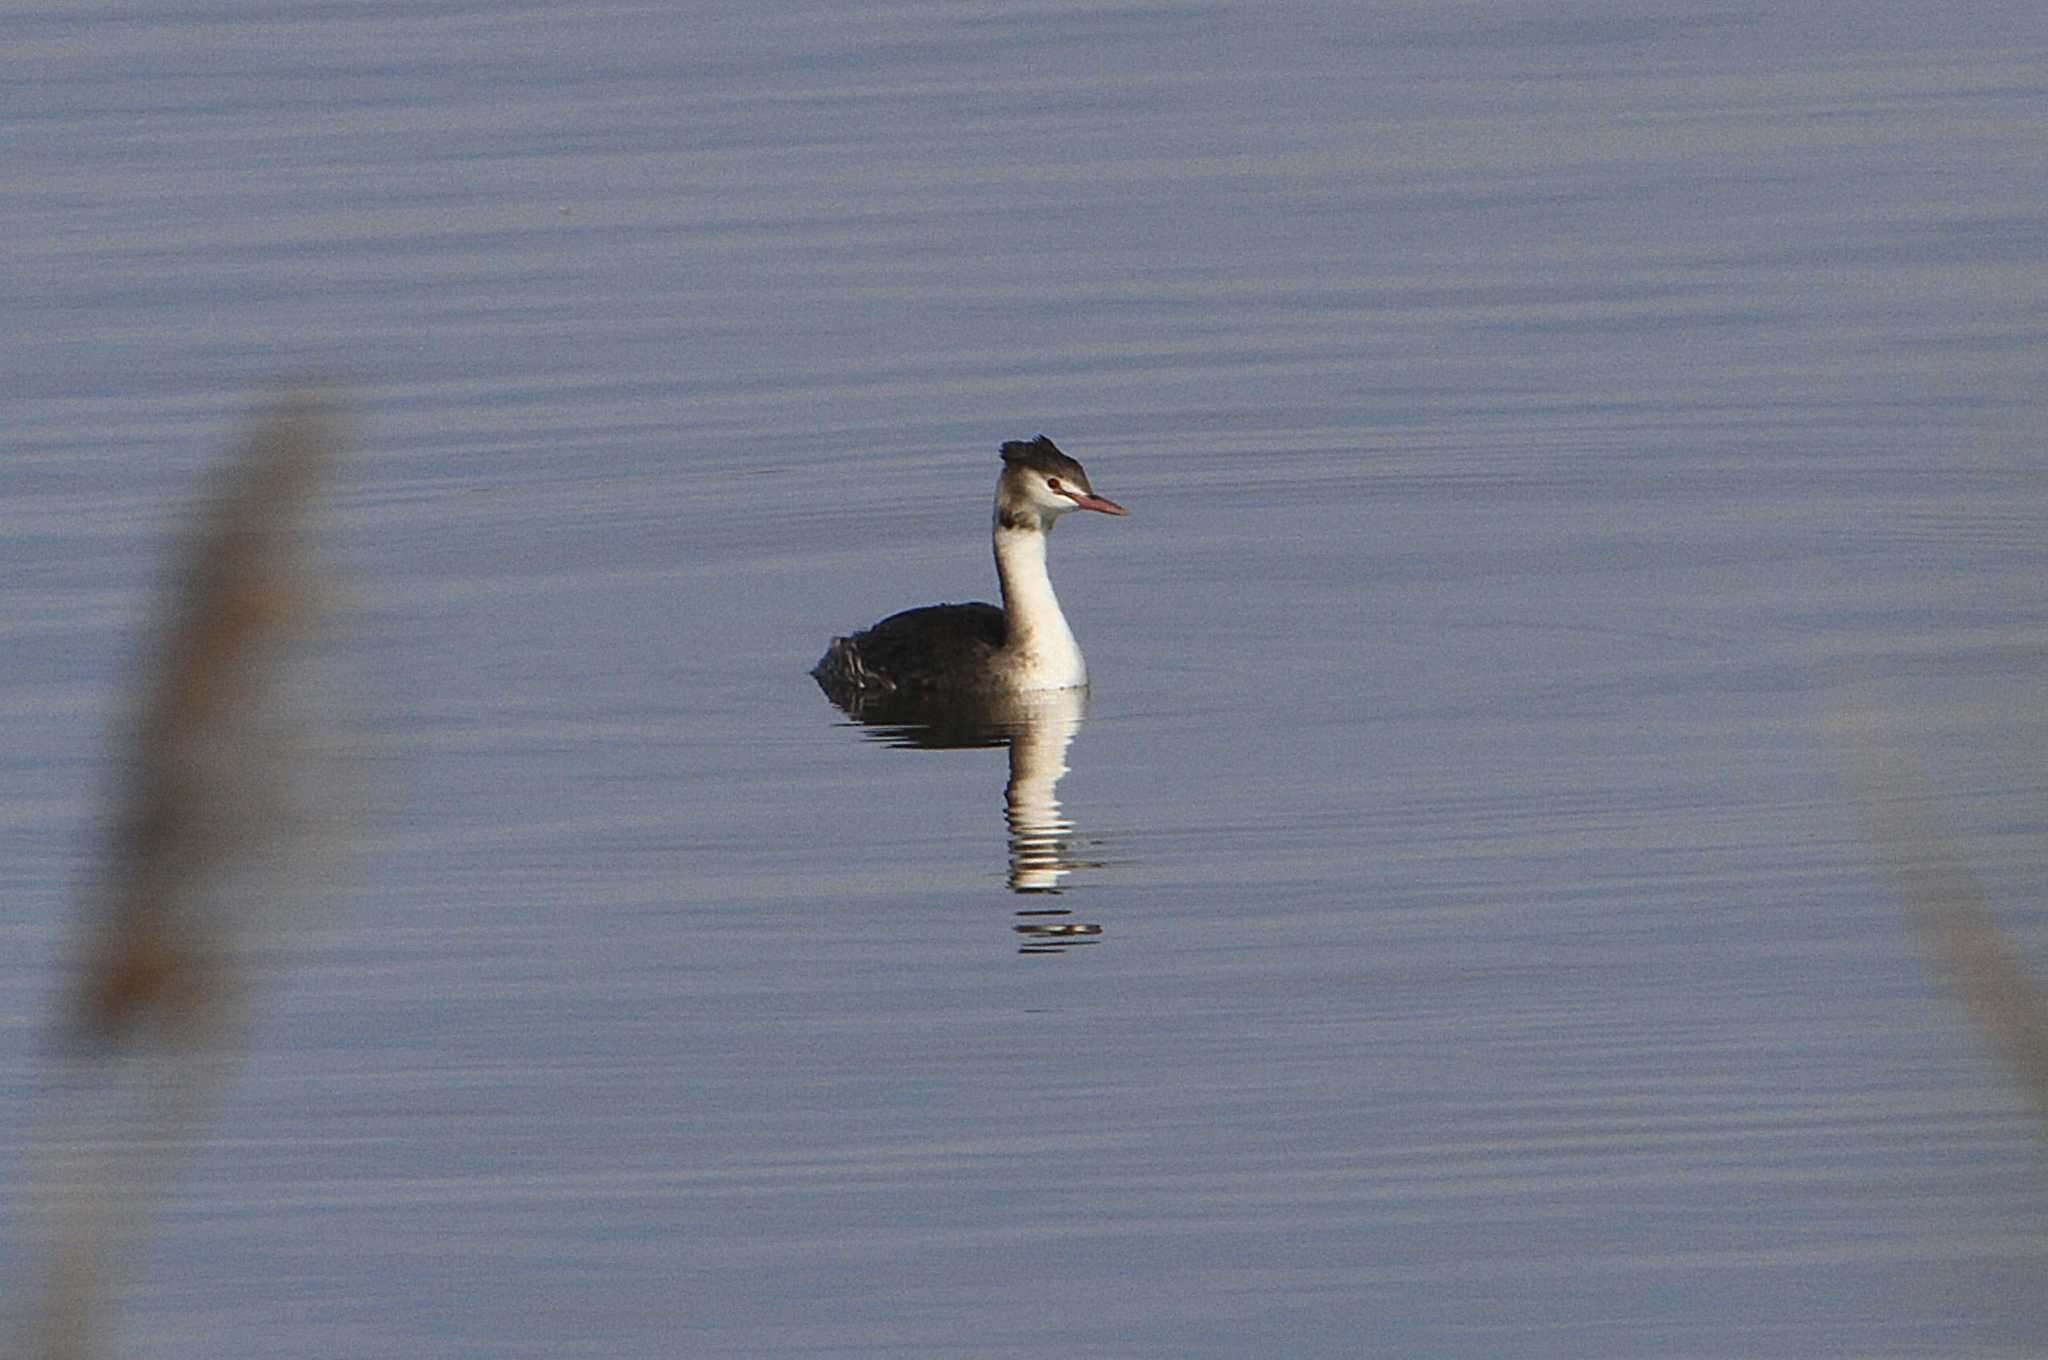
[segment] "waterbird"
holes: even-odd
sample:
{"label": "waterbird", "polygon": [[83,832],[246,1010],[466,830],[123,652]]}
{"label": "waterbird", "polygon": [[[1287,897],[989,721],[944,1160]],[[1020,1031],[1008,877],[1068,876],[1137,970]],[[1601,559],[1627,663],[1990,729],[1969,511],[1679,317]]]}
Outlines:
{"label": "waterbird", "polygon": [[1083,467],[1042,434],[1030,441],[1008,441],[1001,446],[1002,468],[995,493],[992,536],[1003,606],[983,602],[933,605],[899,612],[852,636],[835,638],[811,673],[830,699],[850,710],[887,697],[942,699],[1086,687],[1089,679],[1085,659],[1055,595],[1047,569],[1047,538],[1058,517],[1078,509],[1125,517],[1126,508],[1095,493]]}

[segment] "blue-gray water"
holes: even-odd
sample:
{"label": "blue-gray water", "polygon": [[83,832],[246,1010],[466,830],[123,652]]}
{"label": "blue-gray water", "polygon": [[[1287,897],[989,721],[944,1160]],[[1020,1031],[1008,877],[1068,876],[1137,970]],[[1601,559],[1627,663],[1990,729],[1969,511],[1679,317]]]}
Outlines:
{"label": "blue-gray water", "polygon": [[[2048,977],[2048,628],[2042,404],[2048,349],[2048,23],[2033,6],[795,4],[16,6],[0,17],[6,436],[0,482],[0,1177],[19,1164],[42,1035],[164,546],[263,383],[281,371],[336,375],[359,436],[331,512],[350,587],[352,702],[387,814],[367,828],[344,904],[309,927],[233,1096],[164,1214],[122,1340],[147,1356],[2021,1356],[2048,1349],[2048,1148],[2038,1116],[1922,960],[1869,844],[1836,719],[1875,707],[1921,756],[2009,929]],[[1012,893],[1003,749],[907,750],[845,723],[804,675],[828,638],[907,605],[990,594],[986,522],[999,441],[1045,431],[1134,515],[1062,524],[1052,567],[1097,682],[1056,786],[1068,856],[1058,895]],[[1039,953],[1045,921],[1101,928]]]}

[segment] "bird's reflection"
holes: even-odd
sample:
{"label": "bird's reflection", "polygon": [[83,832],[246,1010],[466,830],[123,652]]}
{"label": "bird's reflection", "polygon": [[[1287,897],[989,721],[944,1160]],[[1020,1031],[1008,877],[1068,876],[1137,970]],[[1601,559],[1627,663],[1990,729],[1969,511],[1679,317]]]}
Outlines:
{"label": "bird's reflection", "polygon": [[911,700],[898,694],[840,704],[850,717],[869,729],[869,738],[896,748],[931,750],[1008,748],[1009,772],[1004,798],[1008,841],[1007,885],[1011,891],[1043,899],[1017,913],[1022,953],[1054,953],[1097,942],[1104,933],[1100,923],[1077,921],[1072,911],[1051,901],[1076,870],[1100,866],[1078,857],[1074,823],[1066,816],[1057,795],[1057,783],[1068,770],[1067,753],[1085,718],[1086,689],[1063,689],[1020,694]]}

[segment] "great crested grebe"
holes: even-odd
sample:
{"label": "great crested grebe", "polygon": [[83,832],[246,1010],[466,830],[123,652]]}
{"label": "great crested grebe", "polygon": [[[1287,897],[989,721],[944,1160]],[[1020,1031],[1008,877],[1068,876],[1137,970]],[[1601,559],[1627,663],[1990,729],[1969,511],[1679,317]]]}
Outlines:
{"label": "great crested grebe", "polygon": [[1042,435],[1033,440],[1005,442],[993,513],[994,549],[1003,603],[1001,608],[985,603],[932,605],[898,613],[851,637],[835,638],[812,673],[829,697],[844,706],[890,695],[944,698],[1075,688],[1087,685],[1086,663],[1054,593],[1046,567],[1047,536],[1059,516],[1079,508],[1119,516],[1130,513],[1117,503],[1096,495],[1082,466]]}

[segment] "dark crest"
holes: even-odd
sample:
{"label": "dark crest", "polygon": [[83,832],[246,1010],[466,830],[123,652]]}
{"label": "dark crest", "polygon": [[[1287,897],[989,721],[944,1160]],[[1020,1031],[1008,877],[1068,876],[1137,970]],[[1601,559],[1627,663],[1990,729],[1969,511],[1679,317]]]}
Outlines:
{"label": "dark crest", "polygon": [[1035,470],[1046,476],[1070,480],[1085,490],[1091,489],[1085,473],[1076,461],[1064,453],[1048,438],[1042,434],[1030,441],[1008,441],[1001,446],[1001,456],[1005,464]]}

